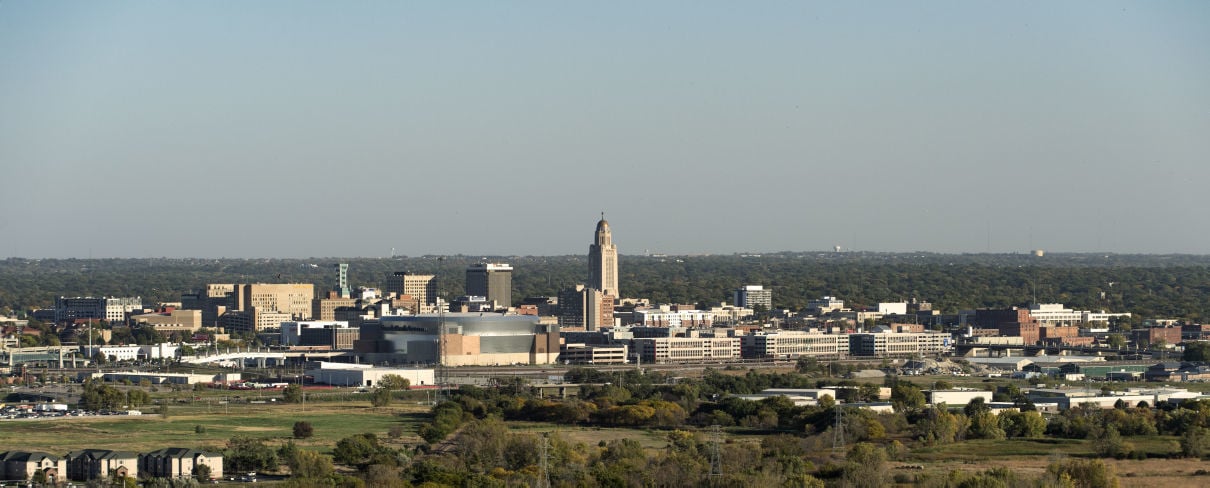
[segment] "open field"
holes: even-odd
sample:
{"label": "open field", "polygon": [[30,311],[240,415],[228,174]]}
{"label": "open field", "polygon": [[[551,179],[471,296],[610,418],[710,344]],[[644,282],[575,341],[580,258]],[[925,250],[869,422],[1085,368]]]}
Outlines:
{"label": "open field", "polygon": [[[321,402],[302,404],[244,403],[220,404],[205,400],[171,405],[167,419],[158,415],[70,418],[49,420],[0,422],[0,445],[7,449],[36,450],[60,454],[80,448],[100,448],[143,452],[166,447],[221,449],[229,438],[239,435],[268,439],[273,445],[290,440],[294,421],[309,421],[315,430],[312,438],[294,441],[301,447],[328,453],[339,439],[368,431],[385,440],[391,427],[403,426],[404,438],[389,442],[397,448],[421,442],[414,432],[427,418],[428,406],[413,402],[398,402],[392,407],[373,409],[365,401]],[[1057,439],[1012,440],[996,441],[980,440],[911,449],[897,465],[923,465],[925,474],[943,474],[954,470],[974,472],[1003,466],[1029,477],[1041,475],[1055,459],[1089,457],[1092,451],[1088,441]],[[1195,474],[1200,470],[1210,470],[1210,462],[1165,458],[1178,449],[1177,438],[1170,436],[1128,437],[1126,440],[1149,457],[1144,460],[1104,460],[1114,467],[1124,487],[1191,487],[1210,486],[1210,476]],[[653,454],[667,447],[665,430],[572,426],[538,422],[508,422],[510,430],[526,432],[554,432],[571,442],[594,446],[603,441],[634,439]],[[724,434],[730,442],[759,443],[762,436],[735,430]],[[920,471],[892,469],[892,473],[913,476]],[[835,453],[819,453],[826,457],[836,457]]]}
{"label": "open field", "polygon": [[[283,441],[291,438],[294,421],[310,422],[314,429],[314,437],[296,441],[301,447],[310,447],[327,452],[341,438],[360,433],[371,432],[384,439],[392,426],[403,425],[405,434],[402,441],[420,442],[415,433],[428,407],[412,405],[397,406],[375,409],[363,402],[343,404],[328,403],[291,405],[245,404],[224,406],[183,405],[170,407],[170,416],[164,419],[159,415],[91,417],[28,421],[7,421],[0,423],[0,445],[8,449],[33,450],[62,454],[74,449],[91,448],[125,450],[142,452],[168,447],[221,449],[232,436],[241,435]],[[204,431],[198,434],[196,426],[201,426]]]}
{"label": "open field", "polygon": [[[998,466],[1007,467],[1026,476],[1037,476],[1045,472],[1047,465],[1055,460],[1070,457],[1092,457],[1092,447],[1084,440],[1044,439],[1031,440],[1013,439],[1000,441],[984,440],[970,440],[959,443],[913,449],[904,459],[905,464],[923,464],[927,472],[944,473],[953,470],[975,472]],[[1146,437],[1128,437],[1127,441],[1149,456],[1146,460],[1126,460],[1104,459],[1106,463],[1112,466],[1121,479],[1123,487],[1201,487],[1210,485],[1210,476],[1194,474],[1199,470],[1210,470],[1210,463],[1191,459],[1170,459],[1164,458],[1179,449],[1176,436],[1150,436]]]}

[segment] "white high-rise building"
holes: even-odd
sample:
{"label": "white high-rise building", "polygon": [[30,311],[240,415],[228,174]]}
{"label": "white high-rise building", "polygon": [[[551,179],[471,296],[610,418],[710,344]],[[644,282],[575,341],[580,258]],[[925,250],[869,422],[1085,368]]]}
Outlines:
{"label": "white high-rise building", "polygon": [[590,274],[588,287],[602,291],[605,296],[620,297],[618,282],[617,250],[612,241],[610,228],[602,213],[601,219],[596,226],[594,241],[589,250],[589,260]]}
{"label": "white high-rise building", "polygon": [[733,304],[738,307],[749,308],[753,308],[758,305],[763,306],[766,311],[772,309],[772,289],[766,289],[761,285],[747,285],[734,290],[734,299]]}

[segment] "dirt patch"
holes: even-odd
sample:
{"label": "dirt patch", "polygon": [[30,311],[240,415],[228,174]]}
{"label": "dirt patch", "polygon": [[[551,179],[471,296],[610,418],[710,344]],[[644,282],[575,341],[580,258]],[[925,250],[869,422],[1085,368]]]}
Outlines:
{"label": "dirt patch", "polygon": [[239,432],[268,432],[281,430],[281,429],[270,427],[258,427],[244,426],[240,426],[235,428],[232,430]]}

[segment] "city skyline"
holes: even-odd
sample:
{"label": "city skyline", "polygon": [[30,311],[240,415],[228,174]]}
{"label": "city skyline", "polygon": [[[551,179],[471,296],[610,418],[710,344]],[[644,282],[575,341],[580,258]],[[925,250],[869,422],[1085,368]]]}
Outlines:
{"label": "city skyline", "polygon": [[844,250],[955,253],[1013,252],[1210,253],[1200,183],[1210,180],[1210,90],[1210,5],[1203,2],[1091,2],[1008,4],[939,1],[917,4],[667,2],[625,5],[542,2],[475,5],[293,2],[170,4],[119,1],[102,3],[0,2],[0,221],[0,258],[282,257],[425,255],[582,255],[584,224],[604,210],[632,255]]}

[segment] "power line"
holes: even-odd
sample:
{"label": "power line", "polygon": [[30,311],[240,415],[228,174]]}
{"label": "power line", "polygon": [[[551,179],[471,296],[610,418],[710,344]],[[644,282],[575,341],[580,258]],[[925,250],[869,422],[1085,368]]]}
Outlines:
{"label": "power line", "polygon": [[721,430],[720,426],[716,424],[711,427],[712,435],[710,450],[711,460],[711,470],[709,474],[709,478],[721,478],[723,475],[721,460]]}
{"label": "power line", "polygon": [[843,449],[845,445],[844,420],[843,407],[839,404],[835,404],[833,407],[835,411],[835,421],[833,431],[833,449]]}
{"label": "power line", "polygon": [[549,469],[549,440],[548,436],[544,434],[542,438],[541,450],[540,471],[536,486],[538,488],[549,488],[553,485],[551,485]]}

